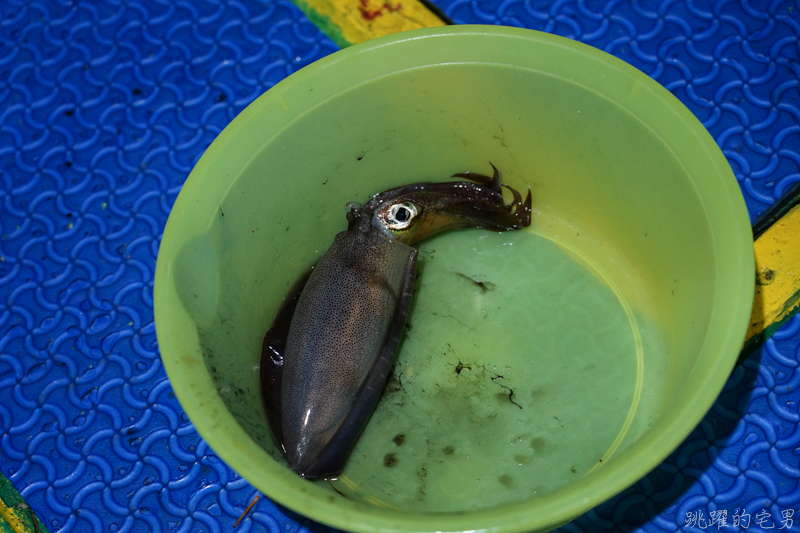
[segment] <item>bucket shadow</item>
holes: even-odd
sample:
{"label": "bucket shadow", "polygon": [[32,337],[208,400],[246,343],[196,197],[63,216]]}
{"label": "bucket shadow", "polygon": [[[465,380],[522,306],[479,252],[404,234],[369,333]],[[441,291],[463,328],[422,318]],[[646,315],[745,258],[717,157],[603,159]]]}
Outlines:
{"label": "bucket shadow", "polygon": [[[706,521],[709,515],[705,510],[705,493],[700,489],[697,501],[689,493],[698,481],[702,483],[712,469],[714,460],[728,447],[744,438],[746,429],[744,418],[754,390],[763,353],[763,348],[759,348],[742,364],[735,368],[714,405],[697,427],[671,455],[640,481],[613,498],[589,511],[556,531],[560,533],[570,533],[592,531],[631,531],[636,530],[660,516],[663,526],[670,530],[684,527],[686,512],[696,512],[702,507]],[[729,469],[739,471],[737,465],[733,464]],[[730,516],[734,511],[732,507],[727,510]]]}

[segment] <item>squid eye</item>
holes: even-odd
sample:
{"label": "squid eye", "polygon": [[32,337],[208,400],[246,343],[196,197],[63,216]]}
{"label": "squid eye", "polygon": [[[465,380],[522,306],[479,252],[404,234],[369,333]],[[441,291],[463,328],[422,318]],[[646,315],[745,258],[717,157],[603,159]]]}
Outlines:
{"label": "squid eye", "polygon": [[399,222],[405,222],[410,219],[411,215],[409,210],[403,206],[399,206],[395,213],[395,219]]}
{"label": "squid eye", "polygon": [[390,206],[386,215],[386,223],[389,228],[395,230],[403,229],[409,226],[412,220],[418,214],[418,209],[413,203],[399,203]]}

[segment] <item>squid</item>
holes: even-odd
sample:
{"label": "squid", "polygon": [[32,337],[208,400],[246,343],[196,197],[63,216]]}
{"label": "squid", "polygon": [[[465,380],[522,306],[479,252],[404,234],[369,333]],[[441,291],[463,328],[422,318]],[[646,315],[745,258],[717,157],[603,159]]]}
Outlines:
{"label": "squid", "polygon": [[[293,288],[264,339],[261,368],[262,391],[269,425],[293,471],[308,479],[338,476],[378,401],[389,376],[405,324],[415,284],[418,250],[412,245],[429,236],[454,228],[483,228],[495,231],[515,230],[531,225],[531,192],[523,201],[518,191],[502,183],[498,169],[492,163],[493,177],[471,172],[452,175],[469,181],[409,184],[374,195],[364,206],[353,201],[346,205],[347,230],[339,233],[316,267]],[[505,205],[501,187],[507,188],[514,198]]]}

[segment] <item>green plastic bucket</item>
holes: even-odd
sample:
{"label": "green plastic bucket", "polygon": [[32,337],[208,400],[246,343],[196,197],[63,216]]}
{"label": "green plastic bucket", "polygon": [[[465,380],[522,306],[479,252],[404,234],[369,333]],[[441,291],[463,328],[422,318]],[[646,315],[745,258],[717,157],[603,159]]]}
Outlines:
{"label": "green plastic bucket", "polygon": [[[288,77],[246,108],[210,146],[189,177],[172,210],[160,247],[155,284],[156,328],[163,361],[175,393],[200,434],[222,459],[269,498],[317,521],[350,531],[525,531],[550,529],[575,517],[626,488],[660,463],[697,425],[722,389],[741,347],[752,304],[754,269],[750,224],[737,183],[722,153],[698,120],[666,90],[631,66],[591,47],[539,32],[501,27],[461,26],[414,31],[379,39],[338,52]],[[304,481],[288,469],[268,431],[261,400],[258,367],[263,336],[292,283],[326,251],[336,233],[345,229],[344,205],[397,185],[446,178],[457,171],[490,172],[489,160],[502,170],[505,183],[533,193],[534,221],[528,230],[500,234],[479,230],[453,231],[420,243],[420,276],[406,336],[384,395],[339,479],[319,482]]]}

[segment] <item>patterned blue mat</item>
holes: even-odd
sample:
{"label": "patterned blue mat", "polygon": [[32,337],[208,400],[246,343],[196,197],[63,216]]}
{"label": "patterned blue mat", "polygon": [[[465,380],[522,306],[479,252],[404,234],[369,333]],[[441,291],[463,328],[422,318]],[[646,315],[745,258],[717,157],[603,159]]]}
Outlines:
{"label": "patterned blue mat", "polygon": [[[3,0],[0,4],[0,396],[0,468],[53,532],[228,532],[256,491],[221,462],[198,436],[173,395],[159,359],[153,324],[152,291],[155,260],[161,233],[178,190],[204,149],[240,110],[285,76],[336,49],[292,4],[282,1]],[[679,97],[706,125],[726,154],[742,187],[752,218],[800,179],[800,10],[796,2],[699,1],[439,0],[438,4],[455,22],[516,25],[560,34],[608,51],[648,73]],[[712,410],[682,446],[654,471],[622,494],[564,527],[562,531],[725,531],[800,530],[800,442],[800,317],[796,317],[733,375]],[[236,530],[292,533],[303,527],[324,529],[262,499]]]}

